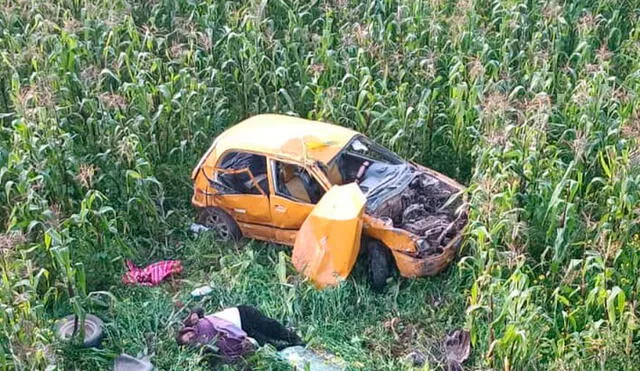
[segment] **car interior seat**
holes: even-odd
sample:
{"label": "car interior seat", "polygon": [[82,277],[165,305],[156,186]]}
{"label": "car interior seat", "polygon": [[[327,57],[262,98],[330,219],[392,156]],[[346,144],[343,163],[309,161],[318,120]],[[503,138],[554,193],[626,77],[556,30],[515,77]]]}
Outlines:
{"label": "car interior seat", "polygon": [[286,191],[293,197],[301,201],[309,203],[311,202],[310,196],[306,189],[305,184],[301,178],[296,172],[296,167],[293,165],[288,165],[282,164],[281,170],[282,178]]}
{"label": "car interior seat", "polygon": [[335,162],[328,167],[327,168],[327,172],[326,174],[330,181],[332,185],[342,185],[343,183],[343,178],[338,165],[337,162]]}

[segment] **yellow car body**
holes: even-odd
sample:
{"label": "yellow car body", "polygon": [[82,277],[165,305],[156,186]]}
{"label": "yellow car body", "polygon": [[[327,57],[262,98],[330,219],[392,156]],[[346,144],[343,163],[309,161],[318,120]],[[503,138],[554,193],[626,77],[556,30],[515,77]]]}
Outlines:
{"label": "yellow car body", "polygon": [[[346,225],[341,213],[313,212],[316,205],[332,203],[319,200],[334,186],[345,186],[358,180],[353,180],[355,167],[359,164],[358,172],[367,173],[374,163],[384,171],[386,162],[366,161],[366,156],[360,157],[360,151],[366,154],[374,144],[358,132],[336,125],[276,114],[264,114],[251,117],[233,126],[218,136],[193,170],[192,177],[194,188],[192,203],[199,211],[214,208],[222,210],[236,222],[242,235],[246,237],[293,246],[302,251],[319,245],[322,233],[312,233],[315,225],[316,229],[336,234],[325,238],[323,249],[342,251],[333,256],[344,260],[339,272],[332,272],[343,279],[349,274],[360,246],[360,229],[366,237],[378,240],[390,250],[401,275],[410,278],[437,274],[454,259],[462,233],[455,234],[434,256],[422,257],[418,253],[420,236],[394,225],[388,219],[378,217],[362,210],[367,200],[367,191],[358,196],[358,187],[347,187],[335,196],[334,204],[342,198],[357,199],[362,196],[362,205],[355,201],[344,206],[343,213],[353,220]],[[407,162],[396,165],[404,171],[432,177],[456,192],[462,193],[464,187],[446,176],[416,164]],[[320,288],[337,282],[324,272],[319,271],[308,275]],[[355,148],[342,163],[349,163],[341,168],[336,159],[348,146]],[[380,151],[369,153],[393,156],[376,147]],[[305,233],[299,232],[309,217]],[[388,157],[395,166],[398,160],[394,157]],[[340,225],[340,228],[328,228],[327,225]],[[395,174],[391,173],[386,178],[393,178]],[[326,241],[330,241],[332,246],[326,246]],[[347,167],[351,175],[347,178]]]}

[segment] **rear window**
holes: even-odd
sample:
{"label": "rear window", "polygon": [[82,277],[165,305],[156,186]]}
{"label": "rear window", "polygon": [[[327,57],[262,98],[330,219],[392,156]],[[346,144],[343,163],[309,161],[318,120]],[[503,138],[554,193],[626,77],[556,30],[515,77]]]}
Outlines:
{"label": "rear window", "polygon": [[265,156],[242,152],[230,152],[223,157],[218,166],[216,173],[216,180],[226,187],[240,194],[268,194],[269,192],[266,168],[266,160]]}

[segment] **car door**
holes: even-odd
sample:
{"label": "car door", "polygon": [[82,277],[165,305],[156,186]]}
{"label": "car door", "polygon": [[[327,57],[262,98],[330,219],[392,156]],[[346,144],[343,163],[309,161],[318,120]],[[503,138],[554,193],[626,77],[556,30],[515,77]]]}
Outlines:
{"label": "car door", "polygon": [[263,224],[267,225],[271,223],[271,217],[269,197],[270,192],[267,171],[267,161],[265,156],[241,151],[231,151],[222,156],[215,170],[215,185],[217,191],[214,195],[215,204],[225,210],[237,221],[254,224]]}
{"label": "car door", "polygon": [[324,188],[312,174],[300,165],[275,159],[270,159],[269,164],[272,184],[271,185],[272,193],[270,197],[270,208],[273,226],[282,229],[298,230],[301,226],[315,205],[325,192]]}
{"label": "car door", "polygon": [[357,184],[351,183],[346,185],[337,185],[330,188],[310,213],[297,234],[292,255],[292,263],[296,269],[311,280],[317,288],[322,288],[335,285],[348,277],[354,265],[360,250],[361,233],[363,228],[363,222],[362,218],[366,199]]}

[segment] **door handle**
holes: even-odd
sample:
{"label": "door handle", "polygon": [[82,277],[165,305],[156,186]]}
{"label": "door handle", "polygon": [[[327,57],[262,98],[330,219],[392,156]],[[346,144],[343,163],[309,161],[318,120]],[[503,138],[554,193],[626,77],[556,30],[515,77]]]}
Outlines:
{"label": "door handle", "polygon": [[276,205],[275,208],[276,211],[279,212],[283,213],[287,211],[286,207],[285,207],[281,205]]}

